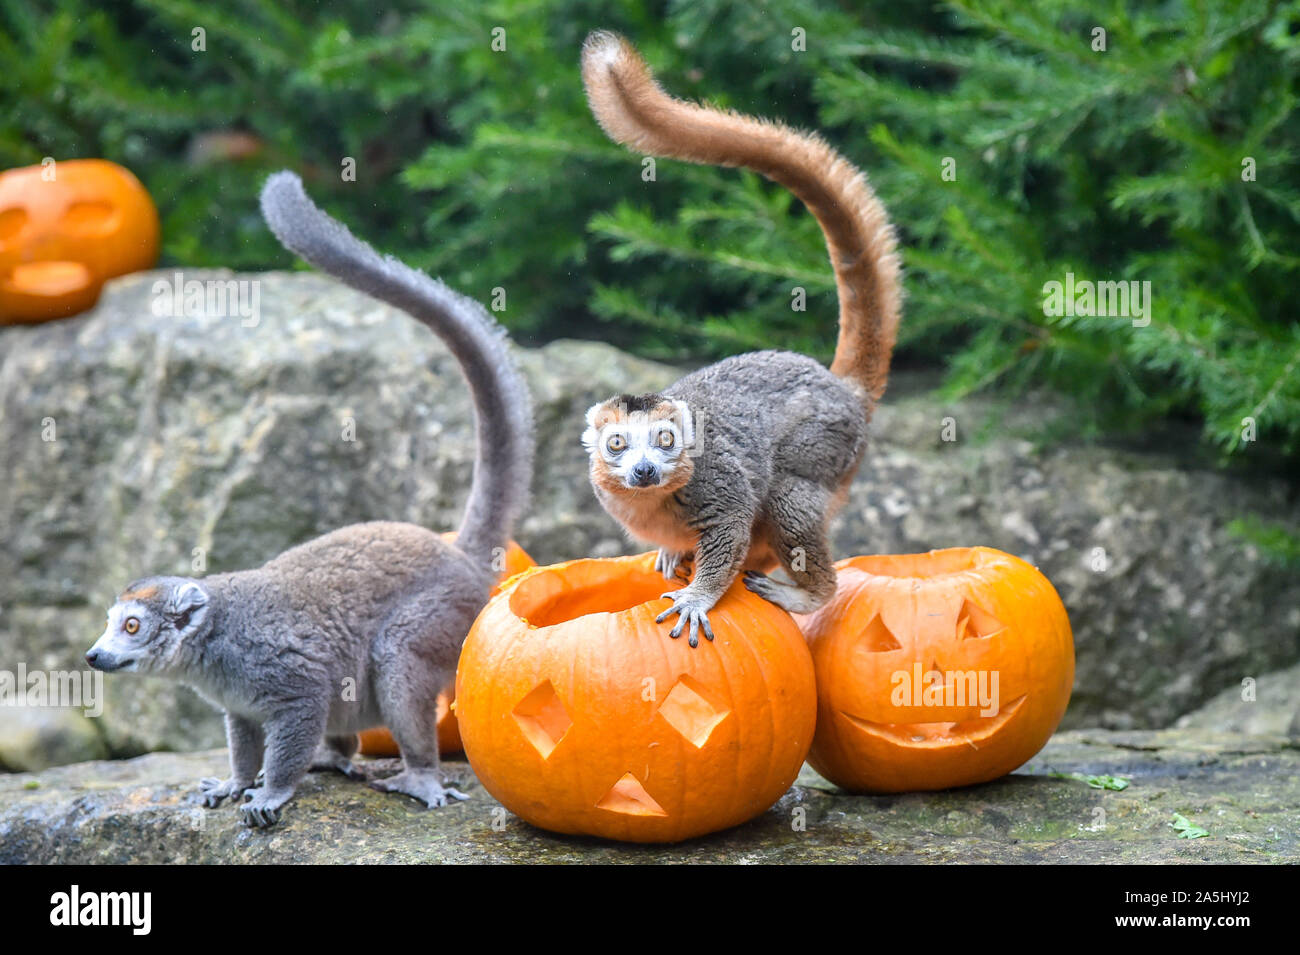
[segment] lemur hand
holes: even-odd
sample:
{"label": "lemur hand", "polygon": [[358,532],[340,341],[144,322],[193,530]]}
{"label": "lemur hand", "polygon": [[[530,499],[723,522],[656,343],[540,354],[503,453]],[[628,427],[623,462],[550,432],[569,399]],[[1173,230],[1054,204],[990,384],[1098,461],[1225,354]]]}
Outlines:
{"label": "lemur hand", "polygon": [[279,822],[281,808],[293,794],[292,789],[285,792],[275,793],[263,788],[246,794],[244,803],[239,807],[243,824],[252,828],[267,828]]}
{"label": "lemur hand", "polygon": [[670,632],[670,637],[677,638],[689,622],[689,634],[688,643],[693,648],[698,646],[698,632],[702,628],[707,640],[714,641],[714,635],[706,614],[716,603],[719,597],[701,595],[689,585],[681,589],[664,593],[660,597],[673,600],[674,606],[664,611],[656,618],[656,622],[662,622],[671,615],[678,614],[679,620]]}
{"label": "lemur hand", "polygon": [[676,552],[660,548],[655,561],[655,570],[660,572],[667,581],[681,580],[685,581],[689,579],[694,556],[693,552]]}
{"label": "lemur hand", "polygon": [[216,777],[205,777],[199,781],[199,788],[203,803],[207,808],[216,808],[227,798],[239,799],[244,792],[255,787],[256,782],[244,782],[232,778],[223,780]]}

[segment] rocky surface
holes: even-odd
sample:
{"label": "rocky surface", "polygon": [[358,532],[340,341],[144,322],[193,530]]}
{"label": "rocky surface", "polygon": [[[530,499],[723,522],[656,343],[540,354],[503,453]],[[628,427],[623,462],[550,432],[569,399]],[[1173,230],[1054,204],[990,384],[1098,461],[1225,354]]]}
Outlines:
{"label": "rocky surface", "polygon": [[[0,863],[633,862],[896,862],[1247,863],[1300,862],[1300,747],[1281,738],[1231,736],[1204,731],[1172,730],[1155,732],[1078,731],[1061,734],[1023,771],[987,785],[939,793],[873,797],[844,795],[806,767],[795,786],[765,815],[736,829],[672,846],[641,846],[551,835],[503,811],[476,783],[467,765],[453,763],[471,800],[429,811],[407,798],[379,793],[334,773],[311,775],[274,830],[245,831],[231,806],[206,811],[195,802],[196,779],[225,771],[225,753],[154,754],[126,761],[92,762],[27,774],[0,775]],[[1131,783],[1123,792],[1095,789],[1068,774],[1125,776]],[[1209,835],[1185,839],[1171,826],[1177,813]],[[369,775],[395,771],[396,760],[365,762]]]}
{"label": "rocky surface", "polygon": [[97,722],[85,716],[84,711],[70,708],[41,708],[22,706],[3,709],[0,723],[0,765],[35,770],[91,759],[101,759],[110,756],[107,745],[98,731]]}
{"label": "rocky surface", "polygon": [[1300,739],[1300,664],[1284,670],[1262,676],[1257,680],[1247,677],[1238,685],[1225,690],[1203,707],[1180,718],[1175,725],[1180,728],[1213,730],[1219,732],[1252,735],[1275,735]]}
{"label": "rocky surface", "polygon": [[[102,628],[104,610],[122,585],[144,574],[209,572],[255,566],[289,546],[349,522],[386,517],[450,529],[459,517],[472,454],[471,412],[452,360],[422,326],[311,273],[236,276],[260,282],[260,321],[246,328],[238,317],[157,317],[150,310],[152,284],[162,273],[143,273],[112,283],[94,312],[70,320],[0,331],[0,668],[72,669]],[[838,553],[904,552],[979,542],[1031,559],[1054,581],[1069,610],[1077,639],[1078,679],[1066,725],[1165,726],[1224,689],[1300,661],[1300,587],[1225,530],[1231,519],[1254,513],[1300,524],[1300,508],[1283,481],[1247,480],[1194,464],[1191,456],[1075,444],[1038,446],[1031,437],[1063,412],[1036,400],[1009,409],[975,400],[944,406],[920,383],[900,374],[874,422],[875,444],[835,530]],[[534,504],[517,537],[540,562],[633,551],[590,494],[578,437],[585,407],[615,392],[649,390],[671,383],[680,370],[635,359],[599,343],[557,342],[519,355],[536,396],[541,443]],[[87,733],[74,712],[0,710],[0,762],[10,770],[38,767],[54,752],[61,761],[220,745],[220,721],[193,693],[157,680],[108,678],[106,710]],[[30,743],[60,733],[60,748]],[[229,274],[186,272],[185,278],[230,278]],[[943,441],[946,418],[957,440]]]}

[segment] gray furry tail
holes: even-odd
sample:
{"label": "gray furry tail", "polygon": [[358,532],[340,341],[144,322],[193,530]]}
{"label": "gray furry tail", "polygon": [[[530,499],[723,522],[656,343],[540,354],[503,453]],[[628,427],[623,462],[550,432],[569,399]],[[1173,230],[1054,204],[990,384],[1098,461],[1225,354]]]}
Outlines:
{"label": "gray furry tail", "polygon": [[447,346],[460,365],[473,397],[477,424],[477,451],[471,490],[458,535],[457,545],[474,559],[489,563],[496,547],[504,547],[527,503],[534,461],[532,406],[528,388],[509,355],[505,333],[480,304],[448,288],[445,284],[371,248],[313,204],[296,175],[284,170],[269,177],[261,193],[262,216],[284,247],[349,286],[403,310],[427,325]]}

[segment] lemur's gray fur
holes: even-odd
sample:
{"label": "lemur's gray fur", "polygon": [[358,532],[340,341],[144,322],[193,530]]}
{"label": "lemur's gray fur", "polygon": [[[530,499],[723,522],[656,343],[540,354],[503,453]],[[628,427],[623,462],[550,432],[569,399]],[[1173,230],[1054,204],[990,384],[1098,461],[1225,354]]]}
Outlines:
{"label": "lemur's gray fur", "polygon": [[[616,35],[600,31],[589,36],[583,50],[583,75],[590,107],[609,137],[641,152],[699,163],[750,168],[789,188],[813,213],[825,233],[840,299],[840,336],[831,369],[799,354],[769,351],[736,356],[686,376],[660,394],[616,396],[589,409],[583,441],[591,459],[590,476],[599,502],[635,537],[660,545],[658,567],[670,581],[695,566],[689,585],[662,595],[674,602],[658,619],[680,615],[670,634],[677,638],[689,624],[689,644],[697,647],[699,630],[713,640],[708,613],[743,569],[747,588],[793,613],[809,613],[832,597],[837,583],[827,536],[827,521],[842,502],[866,449],[868,416],[885,388],[900,311],[899,269],[893,232],[884,210],[861,173],[819,138],[775,123],[675,100],[661,89],[633,47]],[[778,565],[791,577],[789,584],[764,576]]]}
{"label": "lemur's gray fur", "polygon": [[311,203],[297,177],[283,171],[268,179],[261,196],[263,216],[284,246],[352,287],[408,311],[447,343],[470,386],[477,417],[477,454],[467,507],[454,546],[424,527],[379,521],[346,527],[291,549],[258,569],[193,578],[151,577],[131,583],[108,613],[108,627],[86,656],[95,668],[168,675],[186,682],[225,711],[232,776],[199,784],[207,806],[242,798],[243,821],[252,826],[272,825],[307,769],[331,767],[358,776],[350,761],[358,730],[386,724],[398,742],[405,768],[374,786],[412,796],[432,807],[466,796],[445,785],[439,769],[435,699],[453,675],[461,645],[496,579],[494,564],[527,500],[534,451],[530,396],[507,351],[504,333],[479,304],[389,257],[382,257]]}

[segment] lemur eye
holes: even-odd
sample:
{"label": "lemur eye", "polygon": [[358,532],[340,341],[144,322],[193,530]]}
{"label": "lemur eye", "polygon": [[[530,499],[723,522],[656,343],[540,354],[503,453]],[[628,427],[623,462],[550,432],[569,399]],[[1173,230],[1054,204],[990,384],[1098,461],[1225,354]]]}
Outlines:
{"label": "lemur eye", "polygon": [[610,453],[616,454],[620,453],[626,449],[627,445],[626,441],[622,435],[616,434],[607,439],[607,448]]}
{"label": "lemur eye", "polygon": [[663,449],[671,449],[675,443],[675,436],[673,432],[668,430],[664,430],[659,433],[657,441],[659,447]]}
{"label": "lemur eye", "polygon": [[139,631],[141,625],[137,617],[130,617],[125,621],[124,628],[128,634],[133,635]]}

